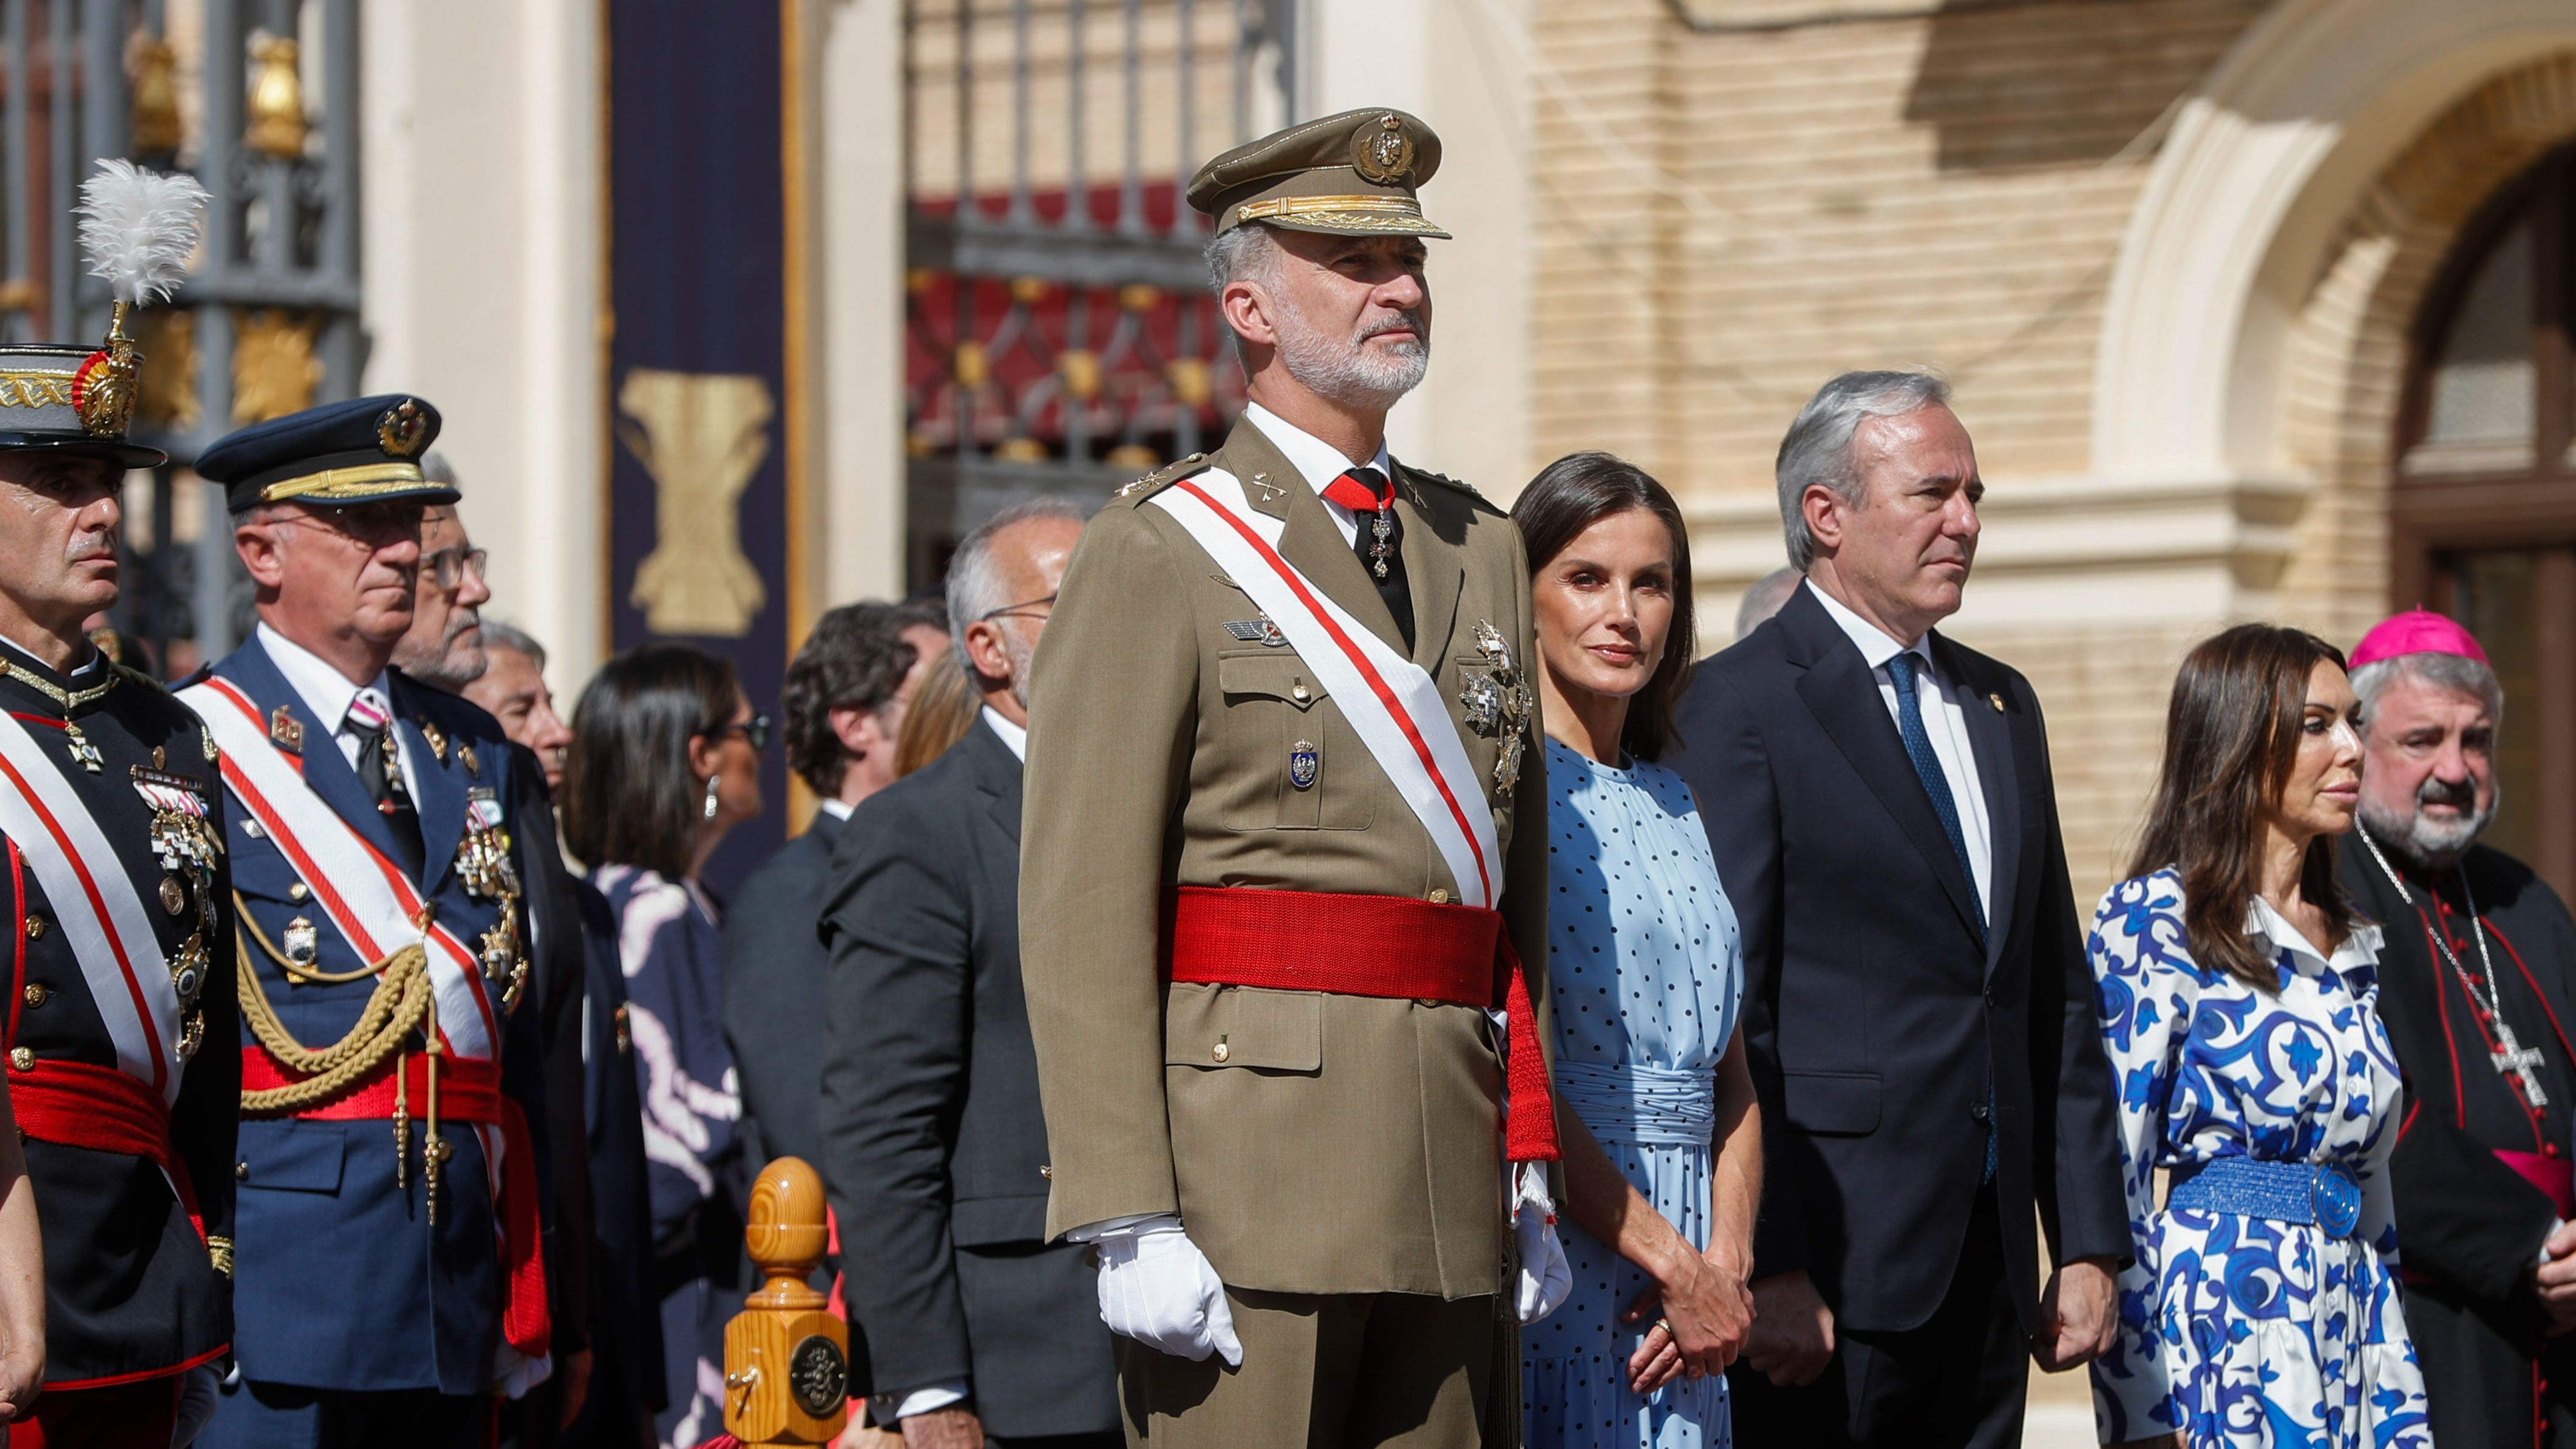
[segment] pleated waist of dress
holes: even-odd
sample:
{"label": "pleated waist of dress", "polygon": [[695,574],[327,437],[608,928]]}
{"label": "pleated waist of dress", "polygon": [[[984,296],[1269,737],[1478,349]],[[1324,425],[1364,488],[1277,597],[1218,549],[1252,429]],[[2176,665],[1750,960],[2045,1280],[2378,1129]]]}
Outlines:
{"label": "pleated waist of dress", "polygon": [[1600,1142],[1621,1144],[1710,1146],[1715,1124],[1715,1069],[1679,1070],[1635,1064],[1607,1064],[1560,1059],[1556,1065],[1556,1088]]}

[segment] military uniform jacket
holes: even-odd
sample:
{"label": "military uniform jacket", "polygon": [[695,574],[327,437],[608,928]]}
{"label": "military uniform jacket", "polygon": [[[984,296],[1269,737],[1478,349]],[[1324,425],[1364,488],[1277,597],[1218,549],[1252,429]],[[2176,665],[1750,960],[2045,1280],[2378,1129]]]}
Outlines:
{"label": "military uniform jacket", "polygon": [[[100,763],[96,774],[74,762],[62,707],[20,677],[30,673],[60,689],[85,690],[118,666],[101,661],[66,678],[11,648],[0,648],[10,674],[0,680],[0,700],[59,770],[127,872],[166,957],[174,958],[198,932],[209,961],[196,1003],[202,1016],[201,1046],[185,1061],[169,1114],[174,1153],[190,1179],[203,1237],[157,1164],[147,1158],[28,1137],[23,1147],[41,1218],[45,1271],[48,1387],[69,1388],[173,1373],[219,1358],[232,1336],[232,1286],[215,1261],[234,1234],[233,1152],[238,1078],[231,919],[226,871],[218,859],[207,890],[188,871],[167,870],[151,845],[155,809],[138,786],[137,769],[191,782],[219,841],[224,801],[209,744],[194,716],[157,684],[129,670],[104,697],[71,710],[70,718]],[[103,1012],[51,901],[14,837],[0,879],[11,929],[8,1040],[13,1080],[37,1063],[60,1062],[116,1070],[119,1059]],[[106,1004],[130,1019],[130,1001]]]}
{"label": "military uniform jacket", "polygon": [[[249,1380],[346,1391],[432,1389],[452,1396],[490,1390],[502,1338],[503,1270],[484,1134],[452,1116],[440,1124],[446,1148],[436,1223],[426,1213],[422,1121],[411,1122],[408,1158],[399,1168],[391,1114],[340,1121],[265,1114],[241,1121],[238,1158],[236,1356]],[[415,780],[426,881],[415,882],[439,925],[472,947],[499,922],[499,903],[471,892],[455,867],[470,807],[516,812],[509,745],[496,721],[470,702],[390,675],[393,723]],[[305,1048],[324,1049],[352,1032],[377,983],[374,975],[336,984],[293,984],[258,940],[282,946],[299,923],[315,944],[314,972],[339,975],[368,966],[313,900],[314,887],[238,803],[227,819],[233,881],[254,940],[242,953],[241,971],[255,974],[282,1027]],[[398,859],[388,827],[331,734],[255,637],[212,670],[245,695],[300,769],[305,785],[389,859]],[[523,1108],[542,1164],[546,1118],[536,1010],[504,1014],[499,982],[482,982],[501,1059],[501,1090]],[[237,1038],[244,1051],[262,1049],[246,1022]]]}
{"label": "military uniform jacket", "polygon": [[[1235,475],[1252,507],[1283,521],[1279,555],[1398,653],[1407,652],[1384,601],[1312,486],[1247,422],[1212,456],[1129,489],[1086,527],[1035,659],[1020,893],[1023,973],[1049,1136],[1049,1235],[1128,1215],[1176,1212],[1230,1287],[1306,1293],[1410,1292],[1457,1298],[1496,1293],[1508,1246],[1501,1205],[1501,1035],[1477,1006],[1169,982],[1162,923],[1177,885],[1457,899],[1459,887],[1430,836],[1294,648],[1262,642],[1254,605],[1170,514],[1147,504],[1157,487],[1211,466]],[[1536,1003],[1545,1003],[1546,793],[1535,716],[1519,721],[1520,780],[1508,795],[1493,783],[1505,738],[1469,729],[1461,690],[1493,664],[1475,645],[1479,623],[1492,626],[1523,670],[1534,664],[1528,569],[1511,520],[1460,484],[1398,466],[1393,482],[1417,630],[1410,658],[1433,676],[1485,794],[1504,856],[1497,899]],[[1311,784],[1292,782],[1292,755],[1311,755]],[[1366,954],[1371,942],[1347,939],[1332,948]]]}

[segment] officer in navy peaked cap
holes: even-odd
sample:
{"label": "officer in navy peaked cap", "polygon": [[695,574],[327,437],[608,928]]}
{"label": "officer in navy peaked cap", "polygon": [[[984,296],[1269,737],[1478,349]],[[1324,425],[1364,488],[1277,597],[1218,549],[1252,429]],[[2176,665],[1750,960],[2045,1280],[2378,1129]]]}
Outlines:
{"label": "officer in navy peaked cap", "polygon": [[518,800],[506,735],[485,711],[387,667],[412,618],[423,505],[459,497],[419,467],[441,421],[428,401],[396,393],[325,405],[233,433],[201,454],[197,471],[227,488],[237,550],[256,587],[256,634],[182,694],[226,752],[232,876],[243,922],[236,1358],[241,1368],[203,1442],[217,1446],[480,1445],[490,1426],[492,1394],[522,1395],[551,1372],[542,1233],[542,1075],[534,1012],[517,1012],[528,973],[522,889],[510,839]]}
{"label": "officer in navy peaked cap", "polygon": [[163,1449],[211,1410],[233,1325],[235,1111],[238,1093],[232,900],[222,846],[225,806],[213,736],[155,681],[106,656],[86,624],[118,601],[121,495],[127,470],[167,460],[125,436],[142,359],[127,338],[111,337],[109,347],[0,346],[0,745],[1,927],[10,943],[0,1037],[16,1133],[0,1125],[0,1179],[22,1149],[28,1183],[0,1186],[0,1271],[12,1286],[24,1280],[13,1250],[30,1183],[43,1217],[43,1395],[28,1406],[16,1357],[30,1349],[16,1303],[0,1288],[0,1394],[20,1411],[21,1442]]}

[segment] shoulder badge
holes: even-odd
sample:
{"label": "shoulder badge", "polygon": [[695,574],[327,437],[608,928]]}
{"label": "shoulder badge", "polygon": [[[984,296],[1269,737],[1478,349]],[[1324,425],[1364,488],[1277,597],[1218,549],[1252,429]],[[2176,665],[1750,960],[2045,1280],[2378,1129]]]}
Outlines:
{"label": "shoulder badge", "polygon": [[1424,481],[1441,485],[1465,494],[1480,502],[1490,502],[1471,484],[1438,473],[1411,467],[1407,464],[1405,471]]}
{"label": "shoulder badge", "polygon": [[1159,488],[1199,470],[1210,455],[1200,451],[1137,479],[1116,490],[1113,497],[1119,500],[1139,500]]}

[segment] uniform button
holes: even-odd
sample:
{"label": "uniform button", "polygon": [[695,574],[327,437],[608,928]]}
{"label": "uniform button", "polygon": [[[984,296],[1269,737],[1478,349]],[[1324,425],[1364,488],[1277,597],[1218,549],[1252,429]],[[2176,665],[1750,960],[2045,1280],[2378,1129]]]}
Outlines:
{"label": "uniform button", "polygon": [[1435,905],[1444,905],[1450,902],[1450,892],[1445,888],[1434,888],[1429,895],[1429,902]]}
{"label": "uniform button", "polygon": [[302,881],[296,881],[290,885],[288,893],[291,901],[302,902],[309,898],[309,888]]}
{"label": "uniform button", "polygon": [[1039,1169],[1039,1173],[1042,1179],[1052,1180],[1052,1170],[1051,1165],[1042,1164]]}
{"label": "uniform button", "polygon": [[1981,1125],[1989,1121],[1990,1113],[1989,1105],[1981,1101],[1972,1105],[1970,1112],[1972,1119]]}
{"label": "uniform button", "polygon": [[1295,701],[1303,703],[1311,699],[1311,690],[1305,685],[1301,683],[1292,687],[1292,697]]}
{"label": "uniform button", "polygon": [[30,983],[24,989],[23,996],[26,1004],[30,1009],[42,1007],[49,997],[49,989],[41,983]]}
{"label": "uniform button", "polygon": [[22,1072],[31,1071],[36,1063],[31,1049],[22,1046],[10,1050],[10,1064],[13,1069]]}
{"label": "uniform button", "polygon": [[25,934],[30,941],[42,940],[47,931],[47,923],[41,915],[31,913],[26,917]]}
{"label": "uniform button", "polygon": [[238,1181],[248,1181],[250,1177],[250,1165],[244,1160],[237,1162],[235,1172],[236,1177]]}
{"label": "uniform button", "polygon": [[1212,1049],[1212,1058],[1215,1062],[1222,1063],[1229,1059],[1229,1048],[1227,1042],[1219,1041]]}

